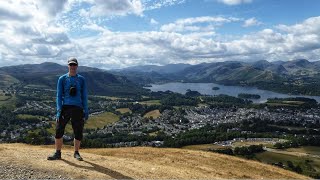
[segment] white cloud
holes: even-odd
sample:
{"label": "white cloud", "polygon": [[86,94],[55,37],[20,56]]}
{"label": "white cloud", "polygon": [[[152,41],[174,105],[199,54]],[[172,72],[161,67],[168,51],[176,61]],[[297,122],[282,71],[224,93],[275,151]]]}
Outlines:
{"label": "white cloud", "polygon": [[150,24],[155,25],[159,24],[160,23],[155,20],[156,19],[151,18],[150,23]]}
{"label": "white cloud", "polygon": [[213,31],[215,27],[216,26],[220,26],[225,23],[231,23],[229,22],[239,21],[239,19],[230,17],[231,18],[218,17],[202,16],[204,17],[189,18],[177,20],[176,22],[168,24],[166,24],[161,27],[161,31],[171,32],[175,32],[194,31]]}
{"label": "white cloud", "polygon": [[254,0],[216,0],[219,2],[223,3],[227,5],[237,5],[245,3],[250,3]]}
{"label": "white cloud", "polygon": [[91,7],[89,11],[88,12],[91,17],[108,16],[124,16],[129,14],[133,14],[141,16],[143,15],[143,6],[140,0],[91,0],[87,1],[87,2],[91,3]]}
{"label": "white cloud", "polygon": [[39,8],[44,10],[49,15],[54,17],[55,16],[59,13],[63,11],[68,0],[38,0],[38,5]]}
{"label": "white cloud", "polygon": [[[0,66],[27,63],[40,63],[46,61],[54,61],[63,64],[69,55],[78,57],[81,65],[95,66],[108,69],[147,64],[190,63],[197,63],[230,60],[250,60],[254,59],[285,60],[301,57],[312,60],[320,60],[320,17],[311,17],[302,22],[292,25],[280,25],[241,36],[228,37],[218,33],[217,29],[223,31],[224,25],[232,23],[241,27],[241,22],[248,25],[258,25],[259,21],[254,18],[245,20],[233,17],[207,16],[182,19],[162,25],[158,31],[126,32],[113,32],[99,22],[99,17],[90,18],[91,8],[101,3],[103,8],[111,11],[99,15],[127,15],[131,14],[136,15],[142,14],[144,7],[135,6],[133,2],[142,3],[139,1],[124,0],[121,7],[111,5],[119,1],[105,1],[91,0],[87,8],[79,6],[84,1],[74,0],[70,2],[65,2],[64,6],[51,5],[57,9],[51,12],[39,7],[38,1],[27,0],[23,1],[2,1],[0,5]],[[70,33],[71,28],[91,34],[85,37]],[[183,1],[157,1],[162,3],[162,8],[171,3],[177,3]],[[150,24],[158,22],[154,19],[150,19]],[[145,1],[143,3],[153,3]]]}
{"label": "white cloud", "polygon": [[244,27],[257,26],[263,24],[260,22],[255,18],[251,18],[246,20],[245,19],[243,26]]}
{"label": "white cloud", "polygon": [[145,10],[150,10],[159,9],[161,8],[175,5],[185,3],[186,0],[144,0],[143,3],[145,7]]}

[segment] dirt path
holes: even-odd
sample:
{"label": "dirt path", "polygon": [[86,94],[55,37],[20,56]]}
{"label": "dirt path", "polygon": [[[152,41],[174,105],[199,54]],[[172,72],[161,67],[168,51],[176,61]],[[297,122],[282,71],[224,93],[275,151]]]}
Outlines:
{"label": "dirt path", "polygon": [[53,147],[48,147],[32,146],[21,144],[0,144],[0,169],[0,174],[4,174],[4,167],[10,167],[6,173],[8,175],[0,178],[21,179],[29,178],[36,179],[107,179],[218,179],[216,178],[233,179],[259,179],[263,178],[272,179],[308,179],[307,177],[275,167],[259,163],[254,161],[250,161],[228,156],[206,152],[178,149],[167,149],[139,147],[135,148],[103,149],[85,149],[80,152],[85,160],[81,162],[74,159],[72,149],[63,148],[62,155],[63,160],[51,161],[46,160],[46,157],[53,152]]}

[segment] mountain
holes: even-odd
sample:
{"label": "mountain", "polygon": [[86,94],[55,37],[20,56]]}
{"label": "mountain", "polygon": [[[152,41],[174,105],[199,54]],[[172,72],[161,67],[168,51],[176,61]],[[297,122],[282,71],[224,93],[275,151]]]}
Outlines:
{"label": "mountain", "polygon": [[279,76],[271,71],[266,71],[262,69],[253,66],[242,62],[234,62],[230,61],[228,62],[222,62],[196,65],[191,67],[187,68],[180,73],[180,78],[184,77],[186,81],[199,82],[213,82],[227,84],[239,84],[243,82],[250,83],[261,81],[272,81],[280,78]]}
{"label": "mountain", "polygon": [[175,81],[175,76],[166,74],[161,74],[157,72],[153,71],[149,72],[129,71],[123,71],[119,72],[113,71],[112,73],[116,75],[123,76],[125,77],[132,82],[138,84],[142,85],[142,86],[154,83],[154,82],[161,83],[170,82]]}
{"label": "mountain", "polygon": [[[62,75],[68,72],[67,66],[63,66],[55,63],[44,63],[40,64],[30,64],[14,66],[4,67],[0,68],[0,79],[2,83],[0,85],[5,86],[9,86],[15,83],[23,86],[24,87],[39,87],[47,89],[55,89],[58,78]],[[86,79],[89,94],[106,95],[135,95],[147,92],[146,90],[130,81],[126,77],[122,76],[114,75],[110,73],[100,69],[91,67],[79,66],[78,70],[79,74],[83,75]]]}
{"label": "mountain", "polygon": [[252,66],[257,69],[264,70],[267,68],[268,68],[273,65],[273,64],[269,62],[266,60],[260,60],[255,62],[254,63],[253,61]]}
{"label": "mountain", "polygon": [[310,178],[278,167],[264,164],[256,161],[241,159],[236,157],[209,152],[182,149],[141,147],[119,148],[82,149],[80,152],[85,161],[78,161],[73,158],[73,149],[69,146],[64,146],[62,152],[62,160],[52,161],[46,160],[46,157],[54,151],[54,146],[34,146],[23,144],[0,144],[0,149],[1,153],[0,160],[0,178],[3,179],[310,179]]}
{"label": "mountain", "polygon": [[116,71],[127,72],[155,72],[161,74],[167,74],[176,73],[183,70],[184,69],[193,65],[188,64],[185,64],[179,63],[181,64],[170,64],[162,66],[153,65],[137,66],[126,68],[118,70]]}

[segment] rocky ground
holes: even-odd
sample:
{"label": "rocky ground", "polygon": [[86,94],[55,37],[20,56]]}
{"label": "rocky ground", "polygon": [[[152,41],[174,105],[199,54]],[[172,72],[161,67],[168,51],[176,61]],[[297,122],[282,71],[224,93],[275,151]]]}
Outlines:
{"label": "rocky ground", "polygon": [[50,171],[45,171],[37,169],[35,169],[31,167],[24,167],[16,165],[13,165],[9,163],[5,163],[1,162],[0,167],[0,179],[71,179],[67,177],[56,172]]}

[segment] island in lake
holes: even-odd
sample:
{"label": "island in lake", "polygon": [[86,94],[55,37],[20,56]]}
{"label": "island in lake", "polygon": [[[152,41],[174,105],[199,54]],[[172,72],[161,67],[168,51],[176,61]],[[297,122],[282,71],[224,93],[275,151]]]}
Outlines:
{"label": "island in lake", "polygon": [[243,93],[239,93],[238,96],[239,98],[248,99],[259,99],[262,97],[260,95],[256,94],[251,94]]}

